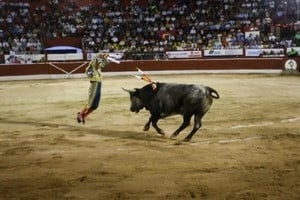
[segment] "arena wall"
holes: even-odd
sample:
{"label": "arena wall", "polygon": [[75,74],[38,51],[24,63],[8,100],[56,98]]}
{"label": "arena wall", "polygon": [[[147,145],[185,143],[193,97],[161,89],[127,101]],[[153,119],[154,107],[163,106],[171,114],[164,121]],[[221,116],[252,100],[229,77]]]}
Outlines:
{"label": "arena wall", "polygon": [[[117,72],[136,71],[137,66],[138,67],[145,71],[156,71],[185,70],[259,70],[285,70],[285,62],[291,58],[283,57],[278,58],[241,58],[207,59],[197,59],[175,60],[168,60],[150,61],[146,60],[130,61],[121,61],[121,64],[111,63],[102,71],[106,72]],[[82,74],[85,68],[88,64],[88,61],[83,61],[79,62],[61,62],[51,63],[25,64],[6,64],[0,65],[0,77],[9,76],[43,75],[71,75]],[[296,61],[297,69],[299,71],[299,57],[292,59]]]}

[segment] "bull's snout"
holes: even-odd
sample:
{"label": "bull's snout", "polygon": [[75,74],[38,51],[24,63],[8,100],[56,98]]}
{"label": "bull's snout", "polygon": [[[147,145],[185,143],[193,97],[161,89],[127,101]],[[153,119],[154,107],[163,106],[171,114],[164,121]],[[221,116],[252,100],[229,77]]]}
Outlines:
{"label": "bull's snout", "polygon": [[130,110],[132,112],[138,113],[139,111],[139,109],[136,109],[131,107]]}

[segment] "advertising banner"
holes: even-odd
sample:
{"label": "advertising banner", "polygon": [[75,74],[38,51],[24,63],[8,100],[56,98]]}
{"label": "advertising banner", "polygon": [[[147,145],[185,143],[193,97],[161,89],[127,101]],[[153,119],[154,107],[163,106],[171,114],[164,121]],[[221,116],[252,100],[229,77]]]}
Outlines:
{"label": "advertising banner", "polygon": [[258,56],[265,57],[283,57],[284,55],[284,48],[274,48],[266,49],[268,48],[264,48],[260,49],[246,49],[245,52],[245,56],[248,57],[260,57]]}
{"label": "advertising banner", "polygon": [[204,50],[204,56],[210,57],[225,56],[243,56],[243,49],[213,49],[211,50]]}
{"label": "advertising banner", "polygon": [[201,58],[202,56],[202,52],[200,51],[167,51],[166,54],[168,59],[180,59],[197,58]]}

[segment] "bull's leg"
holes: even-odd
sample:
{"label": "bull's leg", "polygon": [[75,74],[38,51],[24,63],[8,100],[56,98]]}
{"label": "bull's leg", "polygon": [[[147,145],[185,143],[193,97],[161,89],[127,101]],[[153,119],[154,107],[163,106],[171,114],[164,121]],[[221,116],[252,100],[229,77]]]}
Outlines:
{"label": "bull's leg", "polygon": [[198,131],[196,130],[199,130],[202,124],[201,121],[202,116],[198,115],[195,115],[194,120],[194,126],[191,132],[187,135],[183,141],[188,142],[192,139],[193,135]]}
{"label": "bull's leg", "polygon": [[152,116],[150,116],[148,121],[144,126],[143,130],[146,131],[148,131],[150,127],[151,122],[152,120],[151,121]]}
{"label": "bull's leg", "polygon": [[152,125],[159,134],[164,135],[165,135],[164,131],[158,127],[157,123],[160,118],[158,117],[152,117],[154,116],[151,117]]}
{"label": "bull's leg", "polygon": [[175,137],[184,129],[188,126],[190,125],[190,123],[191,115],[184,115],[183,119],[183,123],[181,125],[171,136],[171,137]]}

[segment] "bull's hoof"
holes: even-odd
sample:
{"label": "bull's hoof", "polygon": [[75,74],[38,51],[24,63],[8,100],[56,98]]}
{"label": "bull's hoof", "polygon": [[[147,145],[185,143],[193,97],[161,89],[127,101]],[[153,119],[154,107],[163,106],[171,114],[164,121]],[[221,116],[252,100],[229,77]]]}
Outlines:
{"label": "bull's hoof", "polygon": [[159,135],[165,136],[165,135],[164,131],[158,133],[161,134]]}
{"label": "bull's hoof", "polygon": [[165,135],[165,132],[161,129],[157,127],[154,127],[157,133],[161,135]]}
{"label": "bull's hoof", "polygon": [[190,142],[191,138],[186,137],[183,141],[186,142]]}
{"label": "bull's hoof", "polygon": [[173,134],[169,137],[172,138],[178,137],[177,136],[177,134]]}
{"label": "bull's hoof", "polygon": [[148,131],[150,128],[150,126],[144,126],[143,131]]}
{"label": "bull's hoof", "polygon": [[165,136],[165,132],[161,129],[157,130],[157,132],[161,135]]}

